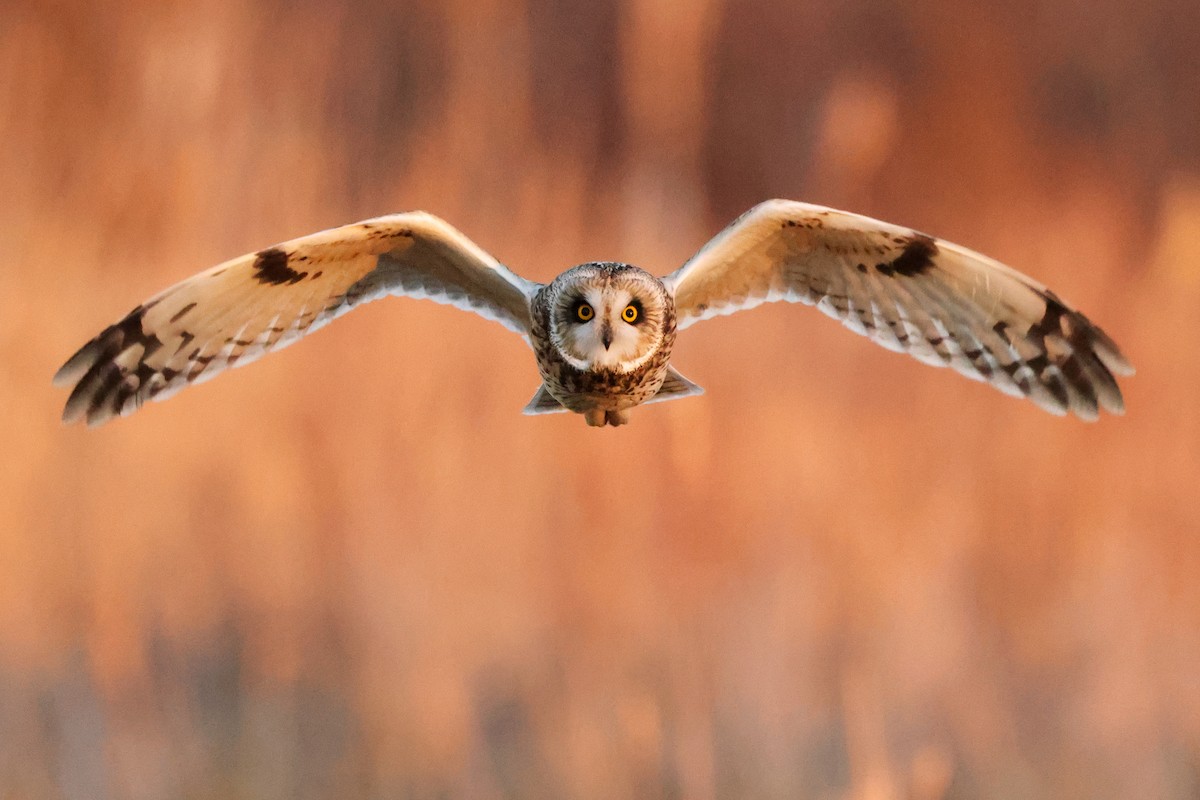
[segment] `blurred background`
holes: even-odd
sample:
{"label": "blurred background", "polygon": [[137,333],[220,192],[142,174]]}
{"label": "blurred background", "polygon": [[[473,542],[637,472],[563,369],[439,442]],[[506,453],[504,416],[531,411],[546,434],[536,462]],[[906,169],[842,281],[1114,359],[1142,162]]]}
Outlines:
{"label": "blurred background", "polygon": [[[1200,9],[1192,0],[1021,0],[991,7],[948,0],[852,0],[836,4],[750,0],[517,0],[109,2],[0,1],[0,532],[0,798],[1196,798],[1200,793],[1200,356],[1191,336],[1200,315]],[[52,373],[79,345],[157,290],[214,263],[309,231],[417,207],[440,214],[521,274],[541,282],[586,259],[617,259],[668,273],[745,208],[774,195],[837,206],[915,227],[996,256],[1048,284],[1109,331],[1140,372],[1124,382],[1129,414],[1086,425],[882,350],[804,306],[775,306],[694,327],[679,341],[674,362],[708,394],[637,411],[629,428],[589,430],[578,417],[519,415],[539,383],[529,350],[493,323],[434,304],[396,300],[369,305],[294,348],[97,430],[61,427]]]}

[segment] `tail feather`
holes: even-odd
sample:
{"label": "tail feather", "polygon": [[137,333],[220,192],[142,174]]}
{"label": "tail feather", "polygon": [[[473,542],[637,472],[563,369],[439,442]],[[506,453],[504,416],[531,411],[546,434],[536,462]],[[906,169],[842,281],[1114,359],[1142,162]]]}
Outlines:
{"label": "tail feather", "polygon": [[556,413],[569,411],[558,402],[558,400],[552,396],[543,383],[537,391],[531,400],[525,407],[522,413],[528,415],[534,415]]}
{"label": "tail feather", "polygon": [[704,393],[704,389],[681,375],[674,367],[668,366],[666,378],[655,396],[644,402],[653,403],[679,399]]}

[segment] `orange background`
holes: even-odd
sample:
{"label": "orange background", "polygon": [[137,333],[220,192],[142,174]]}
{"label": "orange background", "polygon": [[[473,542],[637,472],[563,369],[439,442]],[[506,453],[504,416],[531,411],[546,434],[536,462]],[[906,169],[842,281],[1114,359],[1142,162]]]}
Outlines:
{"label": "orange background", "polygon": [[[759,798],[1196,797],[1200,792],[1200,362],[1194,342],[1200,296],[1200,5],[1182,0],[1004,3],[989,10],[950,0],[767,3],[763,0],[433,0],[402,5],[343,2],[5,2],[0,8],[0,552],[0,798],[335,797]],[[614,258],[669,273],[739,212],[773,195],[837,206],[918,228],[994,255],[1045,282],[1107,329],[1140,372],[1124,382],[1129,414],[1091,425],[1052,416],[962,378],[883,351],[803,306],[776,306],[694,327],[679,339],[674,363],[709,393],[636,411],[628,428],[589,430],[577,416],[521,417],[538,381],[529,349],[494,323],[429,303],[395,299],[365,307],[296,347],[95,431],[60,427],[51,374],[79,344],[165,285],[232,256],[339,223],[418,207],[440,214],[526,277],[543,282],[579,261]]]}

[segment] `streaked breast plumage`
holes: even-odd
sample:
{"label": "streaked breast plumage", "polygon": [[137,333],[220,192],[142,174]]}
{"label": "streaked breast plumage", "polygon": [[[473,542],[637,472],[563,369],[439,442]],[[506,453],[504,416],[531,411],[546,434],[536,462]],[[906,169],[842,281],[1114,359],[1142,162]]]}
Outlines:
{"label": "streaked breast plumage", "polygon": [[623,425],[635,405],[692,396],[703,391],[674,368],[670,360],[677,333],[695,323],[779,300],[812,305],[878,344],[936,366],[947,366],[1014,396],[1025,396],[1049,412],[1094,420],[1101,410],[1120,415],[1125,408],[1116,377],[1134,372],[1114,342],[1098,327],[1042,284],[979,253],[912,230],[843,211],[786,200],[758,204],[724,230],[681,267],[661,279],[638,267],[616,262],[592,262],[573,267],[545,286],[519,277],[445,221],[424,212],[397,214],[343,226],[278,244],[199,273],[147,300],[80,348],[55,375],[56,384],[72,387],[62,419],[97,425],[290,344],[364,302],[391,295],[425,298],[479,313],[528,339],[542,382],[525,413],[577,412],[592,426]]}

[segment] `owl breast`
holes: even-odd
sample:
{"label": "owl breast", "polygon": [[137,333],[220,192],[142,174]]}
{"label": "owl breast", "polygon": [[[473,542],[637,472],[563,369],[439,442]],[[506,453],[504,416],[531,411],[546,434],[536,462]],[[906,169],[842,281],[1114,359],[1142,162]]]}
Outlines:
{"label": "owl breast", "polygon": [[647,401],[658,392],[665,379],[676,332],[674,307],[668,307],[659,346],[645,362],[628,371],[605,367],[581,369],[567,362],[552,342],[550,334],[550,307],[545,290],[535,297],[532,306],[530,341],[535,353],[538,368],[546,388],[566,409],[583,414],[596,408],[615,411],[627,409]]}

